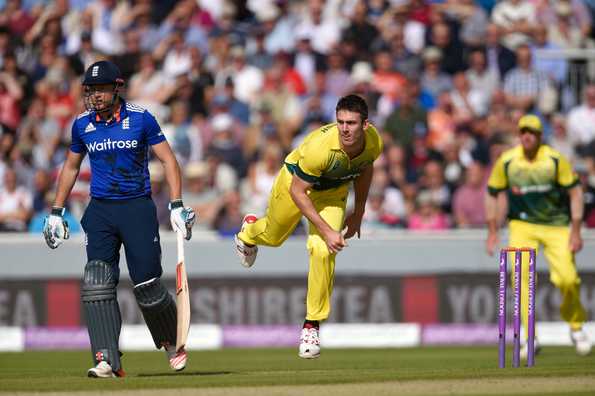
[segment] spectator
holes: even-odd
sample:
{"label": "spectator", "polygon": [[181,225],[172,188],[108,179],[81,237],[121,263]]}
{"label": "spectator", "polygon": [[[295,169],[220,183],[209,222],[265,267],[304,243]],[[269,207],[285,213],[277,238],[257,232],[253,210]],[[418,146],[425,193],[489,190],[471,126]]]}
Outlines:
{"label": "spectator", "polygon": [[453,198],[453,216],[455,224],[459,228],[475,228],[484,227],[486,223],[484,205],[486,186],[485,180],[486,176],[483,166],[477,162],[473,162],[467,168],[465,174],[465,183],[455,191]]}
{"label": "spectator", "polygon": [[493,94],[499,87],[499,74],[497,70],[488,68],[485,52],[481,49],[473,49],[469,55],[469,67],[465,73],[465,75],[470,85],[470,89],[482,92],[489,103],[491,100]]}
{"label": "spectator", "polygon": [[498,3],[494,9],[492,15],[492,21],[502,29],[504,34],[503,39],[503,44],[509,49],[513,50],[522,44],[528,44],[533,30],[537,25],[537,14],[534,6],[530,1],[524,0],[505,0]]}
{"label": "spectator", "polygon": [[269,194],[272,189],[274,180],[280,166],[283,162],[283,153],[279,144],[268,143],[261,151],[261,158],[250,165],[247,177],[240,190],[244,204],[242,207],[244,213],[253,213],[259,217],[264,216],[268,203],[268,198]]}
{"label": "spectator", "polygon": [[411,94],[409,85],[407,85],[400,96],[400,102],[386,120],[384,127],[386,141],[396,143],[403,146],[410,153],[413,149],[413,142],[416,134],[425,137],[427,130],[427,114]]}
{"label": "spectator", "polygon": [[184,174],[184,196],[185,204],[193,208],[196,213],[201,213],[197,220],[197,224],[200,229],[207,230],[213,222],[219,208],[218,200],[219,194],[209,183],[208,179],[209,165],[205,162],[191,162],[185,167]]}
{"label": "spectator", "polygon": [[491,23],[486,28],[486,39],[485,43],[486,51],[486,57],[488,70],[496,72],[500,80],[503,80],[505,75],[513,68],[515,67],[516,63],[515,53],[513,51],[502,45],[500,41],[501,37],[501,29],[498,25]]}
{"label": "spectator", "polygon": [[422,57],[424,62],[424,66],[421,78],[421,85],[424,90],[430,93],[436,101],[441,92],[448,91],[452,88],[452,81],[450,76],[442,71],[440,67],[442,56],[441,51],[435,47],[429,47],[424,50]]}
{"label": "spectator", "polygon": [[433,200],[430,193],[426,192],[421,192],[416,199],[416,210],[410,215],[408,223],[408,229],[418,231],[434,231],[449,229],[449,223],[448,218],[442,211],[438,202]]}
{"label": "spectator", "polygon": [[595,138],[595,125],[592,121],[595,117],[595,84],[589,84],[584,91],[584,99],[581,105],[575,107],[568,113],[568,138],[571,143],[579,155],[584,156],[593,153],[588,153],[588,146]]}
{"label": "spectator", "polygon": [[191,161],[197,161],[202,159],[203,155],[203,145],[199,131],[190,121],[188,103],[181,101],[175,101],[171,106],[171,111],[170,122],[162,127],[163,132],[166,137],[180,164],[182,166]]}
{"label": "spectator", "polygon": [[507,102],[509,106],[522,112],[527,112],[535,108],[541,95],[550,87],[548,77],[543,73],[534,69],[532,65],[531,49],[526,45],[520,45],[516,51],[516,55],[517,67],[513,69],[505,76],[504,87]]}
{"label": "spectator", "polygon": [[239,143],[234,138],[232,128],[234,127],[233,120],[228,114],[223,113],[215,116],[211,122],[214,135],[208,147],[208,152],[221,159],[222,162],[231,166],[240,178],[244,177],[246,173],[246,166],[241,147]]}
{"label": "spectator", "polygon": [[220,236],[231,237],[240,231],[242,215],[241,208],[241,197],[238,191],[234,190],[227,191],[220,201],[220,205],[212,224],[212,229],[216,231]]}
{"label": "spectator", "polygon": [[17,179],[15,169],[9,168],[4,171],[4,182],[3,188],[0,192],[0,231],[9,232],[21,232],[27,230],[27,223],[31,217],[32,203],[32,197],[30,192],[23,186],[17,184]]}

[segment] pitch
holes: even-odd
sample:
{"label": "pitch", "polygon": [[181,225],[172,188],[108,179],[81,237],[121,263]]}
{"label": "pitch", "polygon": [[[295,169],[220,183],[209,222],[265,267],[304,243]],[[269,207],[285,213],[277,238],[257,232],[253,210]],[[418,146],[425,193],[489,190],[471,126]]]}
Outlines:
{"label": "pitch", "polygon": [[163,352],[126,352],[122,359],[127,378],[102,380],[86,378],[86,371],[90,366],[90,352],[70,351],[0,353],[0,394],[22,395],[43,392],[46,396],[68,392],[71,396],[104,394],[117,395],[163,395],[163,389],[176,389],[176,394],[183,395],[195,394],[220,396],[235,395],[303,395],[311,392],[318,394],[413,395],[530,395],[595,395],[595,356],[578,357],[571,348],[546,347],[536,360],[536,367],[516,369],[497,369],[497,347],[448,347],[401,349],[324,349],[321,359],[307,361],[297,358],[295,349],[227,349],[212,351],[190,351],[188,368],[179,374],[170,371]]}

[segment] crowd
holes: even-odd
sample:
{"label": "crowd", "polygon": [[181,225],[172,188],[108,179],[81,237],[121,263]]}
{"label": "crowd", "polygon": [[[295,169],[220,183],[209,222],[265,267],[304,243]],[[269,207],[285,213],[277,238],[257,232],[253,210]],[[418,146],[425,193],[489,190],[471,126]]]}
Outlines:
{"label": "crowd", "polygon": [[[483,205],[487,173],[498,155],[517,140],[516,122],[523,113],[537,114],[545,125],[544,140],[568,157],[581,175],[586,195],[585,225],[595,228],[595,84],[589,83],[595,75],[588,57],[570,56],[571,50],[594,48],[591,0],[440,0],[300,0],[182,0],[178,1],[120,0],[0,0],[0,230],[39,232],[52,200],[58,170],[69,148],[71,123],[84,109],[81,92],[81,76],[86,67],[100,59],[110,59],[120,67],[126,79],[124,98],[151,111],[157,118],[182,167],[184,178],[184,201],[198,212],[198,226],[227,236],[237,233],[244,213],[264,214],[269,190],[285,156],[311,129],[334,121],[334,109],[339,96],[354,92],[366,98],[370,108],[370,120],[382,134],[386,147],[375,169],[363,226],[364,232],[398,228],[433,230],[486,226]],[[168,197],[161,165],[156,160],[149,163],[153,195],[162,227],[169,228]],[[89,169],[85,163],[67,206],[74,233],[88,198]]]}

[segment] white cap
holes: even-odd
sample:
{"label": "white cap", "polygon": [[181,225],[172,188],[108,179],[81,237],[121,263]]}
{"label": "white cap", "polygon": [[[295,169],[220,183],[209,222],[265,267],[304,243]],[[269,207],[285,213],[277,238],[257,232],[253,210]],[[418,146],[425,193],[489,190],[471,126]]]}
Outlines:
{"label": "white cap", "polygon": [[357,61],[353,66],[351,72],[351,78],[354,83],[371,82],[373,77],[373,71],[371,65],[367,62],[361,61]]}
{"label": "white cap", "polygon": [[225,113],[221,113],[216,115],[212,118],[211,123],[212,127],[215,132],[220,132],[230,130],[233,124],[233,120],[231,116],[229,114]]}

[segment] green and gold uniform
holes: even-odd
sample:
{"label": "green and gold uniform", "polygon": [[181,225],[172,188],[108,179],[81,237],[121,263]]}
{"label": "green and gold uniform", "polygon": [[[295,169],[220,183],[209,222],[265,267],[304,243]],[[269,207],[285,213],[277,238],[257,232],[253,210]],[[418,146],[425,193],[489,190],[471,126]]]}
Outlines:
{"label": "green and gold uniform", "polygon": [[[254,223],[245,225],[238,236],[244,243],[257,245],[280,246],[294,230],[302,216],[300,209],[296,206],[290,194],[291,181],[294,175],[313,185],[309,191],[308,195],[317,211],[333,230],[340,231],[343,227],[345,208],[350,182],[359,176],[364,168],[371,165],[383,150],[382,140],[375,127],[369,125],[365,132],[365,148],[357,157],[351,159],[341,147],[338,128],[335,122],[324,126],[308,134],[301,145],[291,152],[285,159],[285,163],[276,178],[269,199],[266,215]],[[334,280],[335,254],[331,254],[324,240],[314,225],[310,222],[307,246],[310,258],[308,280],[307,305],[306,319],[321,321],[328,318],[330,311],[330,301]]]}
{"label": "green and gold uniform", "polygon": [[[535,158],[531,161],[525,158],[522,146],[519,145],[503,153],[496,161],[488,182],[488,192],[493,195],[505,190],[508,196],[509,246],[516,247],[529,247],[537,249],[541,244],[550,269],[550,280],[561,292],[563,299],[560,309],[561,317],[568,322],[573,330],[580,329],[586,317],[585,311],[581,303],[579,294],[580,280],[576,270],[574,255],[569,248],[569,236],[570,208],[567,190],[577,185],[579,181],[567,159],[554,149],[546,145],[541,145]],[[524,256],[522,267],[522,306],[528,307],[528,257]],[[522,319],[525,330],[528,322],[527,310],[522,309]]]}

